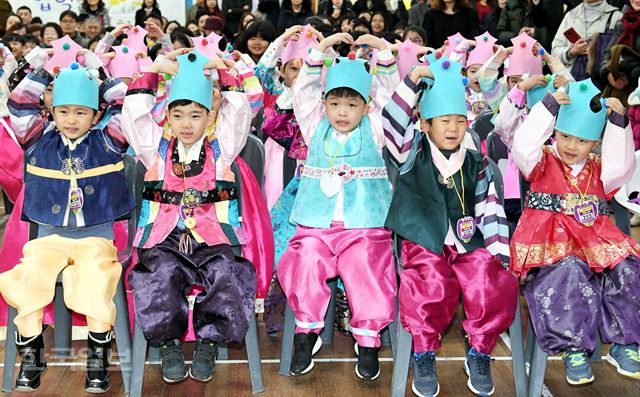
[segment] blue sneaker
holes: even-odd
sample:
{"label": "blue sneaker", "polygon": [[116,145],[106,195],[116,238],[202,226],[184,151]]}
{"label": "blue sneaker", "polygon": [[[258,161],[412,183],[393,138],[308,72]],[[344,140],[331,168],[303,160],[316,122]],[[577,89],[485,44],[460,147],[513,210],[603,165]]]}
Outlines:
{"label": "blue sneaker", "polygon": [[640,354],[638,350],[638,344],[630,344],[626,345],[612,344],[610,351],[606,358],[606,360],[617,368],[617,372],[622,375],[636,379],[640,379]]}
{"label": "blue sneaker", "polygon": [[574,352],[570,351],[563,353],[562,357],[565,365],[567,382],[572,385],[580,385],[593,382],[595,378],[586,353],[579,351]]}
{"label": "blue sneaker", "polygon": [[440,387],[437,380],[435,365],[435,352],[422,352],[413,354],[413,375],[412,390],[414,394],[420,397],[434,397],[438,395],[440,390]]}
{"label": "blue sneaker", "polygon": [[495,390],[493,384],[490,366],[491,356],[478,352],[474,348],[470,348],[467,354],[464,367],[466,373],[469,378],[468,379],[467,385],[470,390],[477,395],[484,396],[488,396],[493,394]]}

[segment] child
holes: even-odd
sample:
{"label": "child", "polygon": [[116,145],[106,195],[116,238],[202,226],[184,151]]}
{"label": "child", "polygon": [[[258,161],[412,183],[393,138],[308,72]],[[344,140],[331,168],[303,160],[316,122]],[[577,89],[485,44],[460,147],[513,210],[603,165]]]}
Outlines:
{"label": "child", "polygon": [[[490,355],[501,333],[507,329],[514,320],[518,287],[517,279],[504,268],[509,262],[507,242],[509,233],[500,201],[497,197],[492,172],[466,134],[465,88],[460,65],[437,53],[428,55],[429,67],[419,66],[404,79],[383,112],[387,148],[394,162],[400,167],[400,173],[394,187],[394,195],[385,225],[402,238],[402,261],[404,268],[400,276],[399,302],[401,324],[412,334],[414,356],[412,389],[417,396],[436,396],[440,390],[435,369],[435,352],[441,347],[441,338],[456,310],[461,293],[466,319],[462,322],[470,346],[465,363],[469,389],[479,395],[491,395],[494,391],[490,368]],[[419,101],[420,130],[415,129],[414,124],[418,120],[411,114],[424,83],[428,85]],[[430,82],[420,83],[420,78],[430,78]]]}
{"label": "child", "polygon": [[[594,349],[599,330],[603,343],[613,343],[607,359],[623,375],[640,379],[640,360],[638,356],[638,344],[640,340],[640,278],[640,245],[613,225],[608,217],[607,200],[612,198],[616,190],[631,178],[635,165],[631,132],[622,104],[616,98],[607,98],[602,107],[597,99],[600,93],[590,80],[569,84],[569,95],[561,90],[547,96],[531,110],[530,114],[515,134],[512,153],[515,162],[531,186],[526,206],[511,242],[511,269],[526,279],[525,293],[536,335],[543,350],[551,354],[563,353],[567,381],[573,385],[590,383],[595,379],[586,355]],[[601,157],[590,153],[600,141],[604,128]],[[557,141],[548,147],[545,142],[553,135]]]}
{"label": "child", "polygon": [[[370,35],[361,36],[355,43],[379,49],[377,70],[372,87],[372,77],[366,68],[367,62],[352,55],[348,58],[337,58],[327,72],[323,96],[321,76],[325,50],[339,43],[354,44],[353,38],[348,33],[338,33],[323,40],[311,51],[294,87],[294,111],[309,150],[290,220],[298,226],[277,267],[277,274],[296,320],[295,346],[290,371],[292,375],[301,375],[313,369],[312,355],[322,346],[318,334],[324,325],[323,320],[331,296],[327,280],[340,276],[344,283],[353,314],[350,328],[356,339],[359,355],[355,373],[362,379],[373,380],[379,376],[378,349],[380,345],[379,331],[393,321],[396,284],[392,255],[391,235],[383,226],[391,196],[385,165],[380,153],[384,141],[380,113],[382,104],[386,103],[398,81],[397,69],[391,52],[383,41]],[[371,94],[372,104],[368,103]]]}
{"label": "child", "polygon": [[[84,387],[86,392],[97,393],[107,392],[110,384],[108,356],[111,343],[111,330],[115,317],[115,307],[113,300],[122,269],[113,242],[113,224],[116,219],[129,213],[134,204],[125,179],[121,154],[127,147],[120,131],[120,104],[127,87],[117,80],[108,79],[100,84],[93,72],[74,63],[67,69],[62,69],[55,79],[42,67],[29,74],[11,94],[9,104],[14,130],[19,143],[26,151],[26,166],[23,217],[38,224],[38,237],[24,245],[22,262],[14,268],[0,275],[0,291],[7,302],[18,310],[15,321],[18,331],[16,342],[22,361],[16,384],[17,391],[33,391],[40,386],[41,376],[46,368],[42,331],[43,308],[52,301],[58,275],[61,271],[66,307],[86,316],[89,330],[87,368]],[[40,114],[40,96],[53,79],[53,124]],[[102,129],[92,128],[98,118],[100,97],[109,104],[110,122]]]}
{"label": "child", "polygon": [[[209,61],[197,51],[177,57],[178,63],[153,64],[144,75],[130,84],[123,110],[124,134],[146,168],[142,207],[134,245],[140,249],[139,262],[130,274],[129,281],[134,293],[136,318],[149,342],[160,346],[163,380],[169,383],[179,382],[189,376],[198,381],[207,382],[213,377],[218,342],[241,342],[247,332],[256,294],[256,271],[248,260],[234,255],[231,246],[244,243],[238,212],[237,191],[234,175],[230,167],[245,144],[252,115],[249,103],[239,84],[220,59]],[[187,331],[188,303],[185,295],[195,283],[205,288],[196,298],[193,314],[194,328],[197,339],[191,368],[187,371],[179,340]],[[155,104],[153,93],[157,89],[158,73],[174,74],[168,101],[168,120],[164,130],[156,124],[150,112]],[[216,120],[212,119],[213,81],[205,77],[203,69],[208,69],[223,88],[221,109]],[[239,62],[234,67],[243,79],[255,78],[243,63]]]}

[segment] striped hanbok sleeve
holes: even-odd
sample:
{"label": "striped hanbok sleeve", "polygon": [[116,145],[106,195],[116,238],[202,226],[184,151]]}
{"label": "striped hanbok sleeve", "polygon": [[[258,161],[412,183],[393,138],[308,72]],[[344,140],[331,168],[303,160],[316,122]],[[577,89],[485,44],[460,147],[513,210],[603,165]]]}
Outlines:
{"label": "striped hanbok sleeve", "polygon": [[8,99],[7,105],[9,110],[12,128],[20,145],[25,149],[27,149],[35,144],[42,135],[48,122],[45,116],[41,113],[42,107],[39,99],[47,87],[53,80],[53,76],[41,67],[26,76],[11,93]]}
{"label": "striped hanbok sleeve", "polygon": [[407,75],[400,83],[392,95],[390,100],[383,109],[382,114],[383,126],[385,138],[385,145],[391,156],[391,160],[398,165],[404,164],[407,160],[411,151],[415,133],[414,125],[417,120],[413,113],[413,109],[416,103],[419,90],[419,86],[411,80]]}

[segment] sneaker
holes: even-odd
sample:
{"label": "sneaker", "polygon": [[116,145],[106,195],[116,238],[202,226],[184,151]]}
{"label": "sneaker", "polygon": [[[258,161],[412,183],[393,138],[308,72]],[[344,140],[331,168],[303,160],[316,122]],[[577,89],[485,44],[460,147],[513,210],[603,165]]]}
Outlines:
{"label": "sneaker", "polygon": [[44,359],[44,343],[42,334],[29,338],[24,338],[16,332],[16,346],[21,359],[20,369],[15,384],[15,390],[19,392],[31,392],[36,390],[40,387],[42,375],[46,372],[47,365]]}
{"label": "sneaker", "polygon": [[563,353],[562,357],[565,365],[567,382],[572,385],[580,385],[593,382],[595,378],[592,370],[588,362],[588,358],[585,352],[578,351],[576,352],[567,352]]}
{"label": "sneaker", "polygon": [[467,385],[470,390],[477,395],[484,396],[489,396],[493,394],[495,390],[493,384],[490,365],[491,359],[489,355],[478,352],[474,348],[470,348],[467,354],[464,366],[465,371],[468,377]]}
{"label": "sneaker", "polygon": [[111,332],[101,333],[97,333],[89,332],[88,339],[88,353],[84,388],[85,392],[93,394],[99,394],[107,392],[110,388],[110,384],[109,357],[112,340],[112,336]]}
{"label": "sneaker", "polygon": [[412,390],[414,394],[420,397],[434,397],[439,394],[440,388],[437,378],[435,363],[435,352],[422,352],[413,354],[413,375]]}
{"label": "sneaker", "polygon": [[294,336],[294,351],[289,372],[294,376],[302,375],[309,372],[313,368],[314,363],[311,357],[319,351],[322,345],[322,341],[317,333],[296,333]]}
{"label": "sneaker", "polygon": [[378,348],[358,346],[357,352],[358,356],[358,362],[355,368],[356,375],[361,379],[366,380],[376,380],[380,374],[378,355]]}
{"label": "sneaker", "polygon": [[635,227],[640,226],[640,215],[636,214],[635,214],[631,217],[630,221],[630,225],[631,227]]}
{"label": "sneaker", "polygon": [[610,351],[606,358],[606,360],[617,368],[617,372],[622,375],[636,379],[640,379],[640,354],[638,350],[638,344],[621,345],[617,344],[612,344]]}
{"label": "sneaker", "polygon": [[161,365],[163,380],[167,383],[175,383],[184,380],[188,375],[180,341],[176,339],[163,342],[160,349],[161,361]]}
{"label": "sneaker", "polygon": [[217,356],[217,344],[211,340],[203,339],[198,339],[195,345],[191,368],[189,370],[189,376],[196,381],[205,382],[209,381],[213,376],[215,369],[215,364]]}

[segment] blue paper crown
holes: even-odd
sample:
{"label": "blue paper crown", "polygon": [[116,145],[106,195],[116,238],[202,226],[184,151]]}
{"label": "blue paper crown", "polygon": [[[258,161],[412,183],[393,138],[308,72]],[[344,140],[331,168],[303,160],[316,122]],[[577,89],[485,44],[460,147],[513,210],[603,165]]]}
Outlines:
{"label": "blue paper crown", "polygon": [[360,94],[367,103],[369,99],[372,82],[372,76],[368,71],[365,65],[369,61],[362,59],[350,59],[346,57],[340,57],[335,59],[333,65],[329,67],[325,79],[325,95],[335,88],[351,88]]}
{"label": "blue paper crown", "polygon": [[590,103],[593,98],[601,92],[598,89],[589,78],[585,80],[568,84],[569,92],[570,104],[560,106],[555,127],[558,131],[583,139],[595,141],[599,140],[602,134],[606,121],[606,108],[603,106],[601,110],[594,113],[590,107]]}
{"label": "blue paper crown", "polygon": [[99,84],[97,78],[93,76],[91,69],[85,68],[81,68],[78,64],[74,62],[67,68],[62,69],[57,75],[53,83],[53,92],[52,105],[53,107],[69,105],[81,106],[85,106],[95,110],[99,110]]}
{"label": "blue paper crown", "polygon": [[542,100],[549,92],[553,93],[557,91],[554,86],[554,82],[556,74],[545,76],[547,80],[547,84],[544,86],[537,86],[527,91],[527,107],[530,109],[536,104]]}
{"label": "blue paper crown", "polygon": [[213,82],[205,77],[204,72],[204,67],[209,60],[198,52],[194,50],[192,52],[178,56],[177,59],[179,66],[178,72],[172,80],[168,102],[169,104],[177,100],[189,100],[200,104],[210,111],[212,107],[213,93]]}
{"label": "blue paper crown", "polygon": [[435,79],[427,81],[428,88],[423,93],[419,103],[420,115],[426,120],[441,116],[452,114],[467,115],[465,86],[467,81],[461,74],[462,66],[443,55],[431,53],[425,57],[429,63],[429,67]]}

